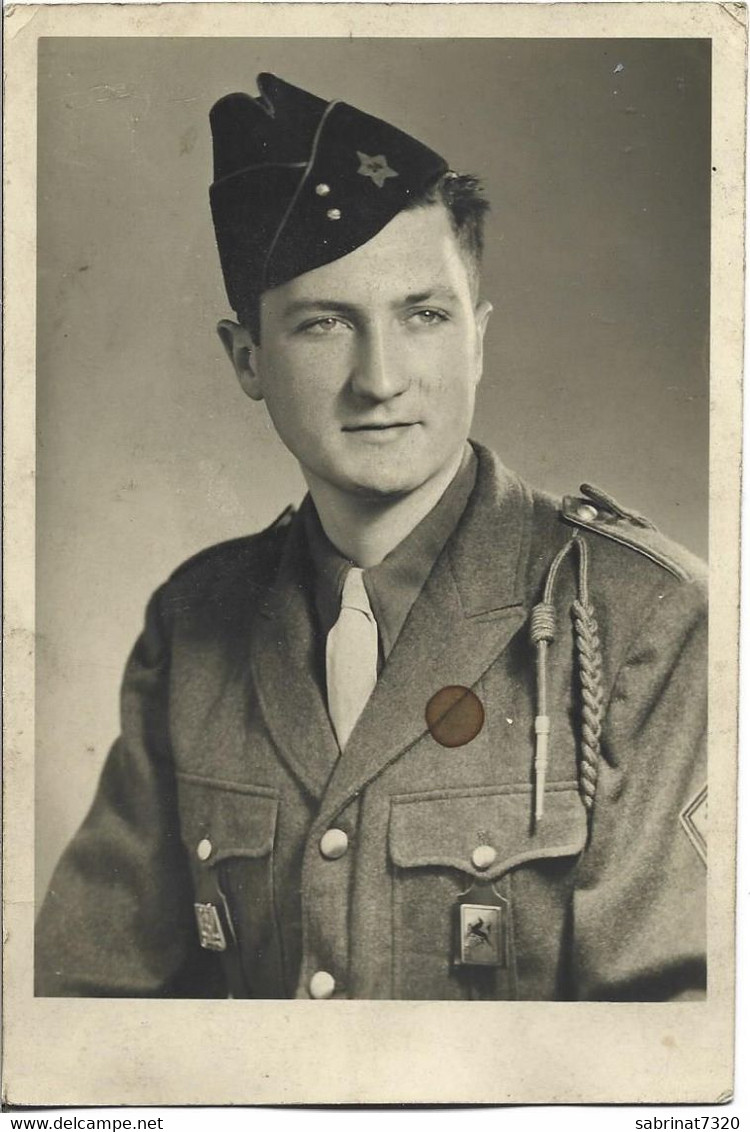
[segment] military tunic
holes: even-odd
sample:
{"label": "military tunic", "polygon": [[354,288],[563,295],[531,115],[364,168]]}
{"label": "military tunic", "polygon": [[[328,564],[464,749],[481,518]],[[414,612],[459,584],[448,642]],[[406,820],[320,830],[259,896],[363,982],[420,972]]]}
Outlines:
{"label": "military tunic", "polygon": [[[404,624],[342,757],[313,671],[318,646],[308,543],[298,517],[288,515],[261,534],[212,548],[183,565],[153,597],[122,686],[122,735],[109,755],[92,809],[54,875],[37,927],[37,993],[46,995],[320,997],[344,998],[649,1000],[701,996],[705,986],[705,869],[697,814],[705,784],[706,582],[701,564],[605,497],[560,503],[531,489],[478,445],[478,474],[471,498]],[[534,728],[538,691],[528,615],[541,598],[552,560],[575,532],[587,543],[589,587],[601,638],[601,752],[593,808],[587,811],[581,796],[581,692],[570,610],[578,589],[573,555],[560,565],[553,597],[558,629],[548,651],[547,688],[551,729],[543,818],[534,820]],[[484,967],[456,963],[457,904],[471,887],[494,896],[502,912],[502,962]],[[452,686],[471,688],[483,706],[484,724],[472,740],[446,748],[425,724],[425,706],[439,689]]]}

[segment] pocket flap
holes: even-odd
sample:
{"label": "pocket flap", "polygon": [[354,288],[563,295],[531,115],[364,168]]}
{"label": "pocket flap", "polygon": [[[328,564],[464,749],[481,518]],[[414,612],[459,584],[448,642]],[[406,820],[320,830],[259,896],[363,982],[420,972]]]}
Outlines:
{"label": "pocket flap", "polygon": [[515,866],[534,859],[570,856],[580,853],[585,845],[587,834],[586,812],[575,784],[549,784],[545,794],[544,817],[534,825],[530,787],[516,787],[423,793],[398,796],[392,799],[389,839],[391,860],[399,867],[449,866],[478,878],[494,879]]}
{"label": "pocket flap", "polygon": [[183,841],[191,854],[209,866],[229,857],[259,858],[268,855],[273,847],[279,800],[275,791],[267,787],[223,782],[192,775],[178,774],[178,798]]}

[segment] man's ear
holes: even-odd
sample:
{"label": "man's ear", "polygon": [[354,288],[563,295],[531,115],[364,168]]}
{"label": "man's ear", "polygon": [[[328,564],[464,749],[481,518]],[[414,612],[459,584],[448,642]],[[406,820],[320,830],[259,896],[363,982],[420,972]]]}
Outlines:
{"label": "man's ear", "polygon": [[246,395],[256,401],[262,400],[263,396],[257,368],[256,356],[257,348],[247,328],[233,321],[224,319],[217,324],[217,332],[242,388]]}
{"label": "man's ear", "polygon": [[492,304],[488,301],[483,299],[476,302],[475,309],[475,317],[477,332],[476,382],[478,384],[481,379],[483,371],[483,343],[489,317],[493,309]]}

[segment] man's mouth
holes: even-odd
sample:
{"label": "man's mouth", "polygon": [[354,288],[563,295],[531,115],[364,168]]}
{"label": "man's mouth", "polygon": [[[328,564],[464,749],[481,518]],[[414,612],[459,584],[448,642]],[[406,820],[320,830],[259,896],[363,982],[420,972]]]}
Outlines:
{"label": "man's mouth", "polygon": [[385,431],[403,429],[411,427],[418,422],[413,421],[399,422],[371,423],[366,423],[355,425],[343,426],[343,431],[348,432],[358,432]]}

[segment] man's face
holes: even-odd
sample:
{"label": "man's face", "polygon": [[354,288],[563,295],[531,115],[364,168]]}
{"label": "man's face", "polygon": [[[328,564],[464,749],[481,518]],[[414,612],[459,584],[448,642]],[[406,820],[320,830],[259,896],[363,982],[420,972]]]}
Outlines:
{"label": "man's face", "polygon": [[253,398],[264,399],[280,438],[299,461],[310,488],[322,483],[356,497],[377,498],[407,494],[428,483],[454,461],[469,432],[482,362],[482,340],[490,305],[475,303],[468,268],[442,204],[400,212],[377,236],[350,254],[265,292],[261,306],[261,346],[251,348],[243,387]]}

